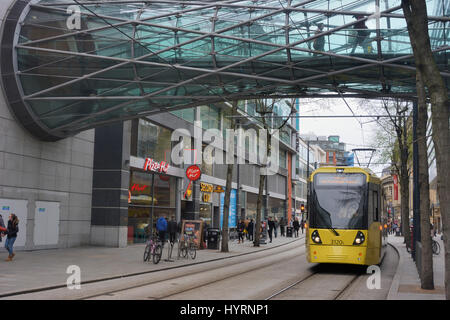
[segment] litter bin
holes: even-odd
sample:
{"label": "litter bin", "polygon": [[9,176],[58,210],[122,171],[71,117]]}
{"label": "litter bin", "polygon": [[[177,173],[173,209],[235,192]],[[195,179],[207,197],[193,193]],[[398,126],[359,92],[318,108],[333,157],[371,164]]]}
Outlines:
{"label": "litter bin", "polygon": [[208,228],[207,231],[207,249],[219,249],[219,242],[220,234],[220,230],[216,228]]}
{"label": "litter bin", "polygon": [[293,227],[287,227],[286,237],[293,237]]}

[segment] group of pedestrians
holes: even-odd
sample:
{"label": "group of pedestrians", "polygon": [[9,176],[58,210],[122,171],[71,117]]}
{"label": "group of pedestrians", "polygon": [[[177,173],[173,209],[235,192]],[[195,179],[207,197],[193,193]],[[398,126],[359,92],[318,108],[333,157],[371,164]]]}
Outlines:
{"label": "group of pedestrians", "polygon": [[[287,221],[283,216],[280,220],[280,222],[278,222],[278,220],[275,216],[274,220],[273,218],[269,216],[267,224],[268,228],[268,232],[270,243],[272,243],[273,237],[277,238],[277,233],[278,228],[280,228],[281,236],[286,236],[285,227],[286,229],[287,223],[288,225]],[[293,228],[295,236],[296,237],[300,236],[299,235],[299,230],[301,229],[303,235],[305,225],[303,221],[299,223],[298,217],[295,217],[294,221],[290,223]]]}
{"label": "group of pedestrians", "polygon": [[254,229],[254,223],[253,219],[247,222],[241,219],[238,223],[237,227],[238,239],[238,243],[244,243],[244,236],[249,241],[253,241]]}
{"label": "group of pedestrians", "polygon": [[157,220],[156,225],[156,229],[158,233],[158,236],[163,245],[163,247],[166,239],[166,233],[168,233],[168,236],[170,243],[174,243],[176,239],[176,235],[179,228],[175,218],[175,216],[172,216],[170,221],[167,221],[166,216],[162,216]]}
{"label": "group of pedestrians", "polygon": [[[373,50],[370,37],[371,32],[366,25],[365,20],[354,23],[352,31],[351,29],[348,35],[349,43],[351,50],[350,54],[354,54],[357,46],[361,46],[365,54],[372,54]],[[312,42],[312,46],[315,51],[313,55],[314,57],[322,53],[319,53],[325,51],[325,35],[320,36],[324,31],[324,23],[318,23],[317,28],[314,34],[315,38]],[[352,16],[357,20],[361,20],[365,17],[358,15]]]}
{"label": "group of pedestrians", "polygon": [[14,243],[17,237],[17,233],[19,232],[19,221],[18,217],[14,214],[10,214],[8,222],[6,227],[2,216],[0,214],[0,241],[1,243],[3,237],[6,236],[5,247],[9,253],[8,257],[5,261],[12,261],[15,255],[13,248]]}

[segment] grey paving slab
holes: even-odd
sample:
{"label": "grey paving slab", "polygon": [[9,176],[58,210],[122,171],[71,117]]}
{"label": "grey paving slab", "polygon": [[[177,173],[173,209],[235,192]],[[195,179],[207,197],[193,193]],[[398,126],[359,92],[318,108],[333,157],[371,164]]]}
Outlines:
{"label": "grey paving slab", "polygon": [[389,243],[395,247],[399,255],[399,264],[388,296],[388,300],[445,300],[444,284],[445,280],[444,273],[445,268],[444,259],[444,249],[443,242],[438,234],[438,236],[434,238],[440,243],[441,251],[439,255],[433,255],[433,270],[435,290],[424,290],[420,288],[420,280],[416,265],[412,258],[410,253],[407,252],[403,237],[398,237],[390,235],[388,239]]}

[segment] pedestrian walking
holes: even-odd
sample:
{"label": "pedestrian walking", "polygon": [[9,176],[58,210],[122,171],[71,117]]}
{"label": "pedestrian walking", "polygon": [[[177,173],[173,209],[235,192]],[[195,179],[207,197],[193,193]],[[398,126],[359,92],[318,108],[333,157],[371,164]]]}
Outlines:
{"label": "pedestrian walking", "polygon": [[162,243],[162,246],[164,246],[165,239],[165,235],[167,230],[167,221],[165,217],[166,216],[160,216],[162,217],[158,218],[156,225],[156,228],[158,232],[159,238]]}
{"label": "pedestrian walking", "polygon": [[178,225],[175,219],[175,216],[172,216],[170,221],[168,223],[168,227],[167,227],[169,235],[169,240],[171,244],[175,242],[178,226]]}
{"label": "pedestrian walking", "polygon": [[280,230],[281,236],[285,236],[286,227],[287,223],[286,219],[283,216],[280,220]]}
{"label": "pedestrian walking", "polygon": [[[354,54],[355,51],[357,46],[361,46],[363,49],[365,54],[369,54],[372,53],[372,48],[369,37],[371,32],[370,32],[365,24],[365,21],[361,21],[355,24],[354,25],[354,30],[351,36],[349,43],[352,45],[352,49],[351,54]],[[363,18],[363,16],[360,16],[356,15],[352,17],[356,18],[355,19],[359,20]]]}
{"label": "pedestrian walking", "polygon": [[[325,42],[325,38],[324,36],[320,36],[320,37],[315,38],[313,42],[313,48],[318,51],[324,51]],[[314,36],[318,35],[322,33],[323,33],[324,24],[322,23],[320,23],[316,26],[318,27],[314,34]],[[319,53],[314,53],[313,56],[315,56],[319,55]]]}
{"label": "pedestrian walking", "polygon": [[271,244],[272,242],[272,235],[273,231],[275,228],[275,224],[273,220],[272,221],[272,217],[269,217],[268,220],[268,231],[270,242]]}
{"label": "pedestrian walking", "polygon": [[238,238],[238,243],[241,243],[241,238],[242,240],[242,244],[244,241],[244,234],[245,224],[243,220],[241,219],[240,219],[237,226]]}
{"label": "pedestrian walking", "polygon": [[276,239],[277,237],[277,232],[279,225],[278,219],[275,217],[274,220],[274,226],[275,224],[274,231],[274,235]]}
{"label": "pedestrian walking", "polygon": [[295,232],[295,237],[298,237],[299,236],[299,232],[300,224],[298,220],[298,217],[295,217],[295,219],[293,223],[293,227]]}
{"label": "pedestrian walking", "polygon": [[301,229],[302,231],[302,235],[304,232],[305,226],[305,222],[303,219],[300,224]]}
{"label": "pedestrian walking", "polygon": [[248,224],[247,229],[247,230],[249,238],[249,241],[253,241],[254,237],[253,239],[254,229],[254,223],[252,218]]}
{"label": "pedestrian walking", "polygon": [[10,261],[14,258],[15,254],[13,251],[13,246],[15,241],[17,237],[17,233],[19,232],[19,226],[18,228],[19,221],[18,217],[14,214],[10,214],[7,226],[6,235],[7,233],[7,238],[5,242],[5,247],[8,251],[9,255],[6,261]]}

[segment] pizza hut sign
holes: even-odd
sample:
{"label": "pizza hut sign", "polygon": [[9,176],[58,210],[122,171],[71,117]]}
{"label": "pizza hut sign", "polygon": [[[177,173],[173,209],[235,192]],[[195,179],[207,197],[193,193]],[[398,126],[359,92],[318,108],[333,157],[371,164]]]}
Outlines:
{"label": "pizza hut sign", "polygon": [[169,164],[164,161],[158,162],[150,158],[146,158],[145,161],[143,169],[146,171],[152,171],[157,172],[166,173],[168,172]]}
{"label": "pizza hut sign", "polygon": [[186,171],[186,177],[191,181],[195,181],[199,179],[201,175],[201,171],[200,168],[196,165],[192,165],[188,167]]}

